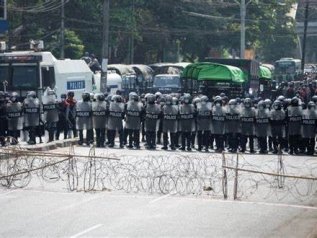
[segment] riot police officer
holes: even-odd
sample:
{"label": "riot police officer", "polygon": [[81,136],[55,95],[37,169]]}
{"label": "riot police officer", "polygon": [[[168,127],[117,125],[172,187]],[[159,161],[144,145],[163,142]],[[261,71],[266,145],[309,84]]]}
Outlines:
{"label": "riot police officer", "polygon": [[85,91],[82,95],[82,101],[78,102],[76,106],[76,126],[78,130],[79,134],[79,139],[78,144],[81,145],[84,143],[84,138],[83,131],[86,130],[86,144],[89,146],[92,142],[93,144],[93,135],[92,114],[92,105],[90,101],[90,94],[86,92]]}
{"label": "riot police officer", "polygon": [[95,100],[92,105],[93,129],[94,128],[95,129],[96,137],[96,147],[104,147],[105,145],[105,136],[107,120],[107,104],[105,101],[105,97],[103,93],[100,93],[95,95]]}
{"label": "riot police officer", "polygon": [[122,120],[124,119],[124,105],[122,97],[119,95],[113,95],[110,103],[108,115],[108,133],[109,147],[112,148],[115,146],[115,140],[116,132],[118,132],[119,136],[120,149],[124,147],[123,142],[123,124]]}
{"label": "riot police officer", "polygon": [[194,131],[195,114],[195,110],[194,106],[191,102],[191,97],[189,94],[185,94],[183,98],[183,102],[179,110],[179,117],[180,129],[182,141],[182,145],[181,150],[185,151],[187,145],[187,150],[191,152],[192,135],[193,129]]}
{"label": "riot police officer", "polygon": [[214,99],[214,105],[212,109],[212,133],[214,136],[216,143],[216,152],[222,152],[224,149],[224,142],[225,124],[225,120],[226,114],[225,109],[223,106],[223,100],[219,97]]}
{"label": "riot police officer", "polygon": [[267,154],[268,152],[267,150],[268,146],[267,141],[268,137],[270,134],[270,127],[269,118],[270,116],[268,108],[266,106],[265,101],[260,101],[259,103],[258,101],[256,116],[256,135],[258,139],[258,143],[260,148],[260,154]]}
{"label": "riot police officer", "polygon": [[139,102],[139,97],[135,92],[131,92],[129,95],[129,100],[126,106],[125,111],[126,119],[125,117],[126,123],[126,125],[125,125],[127,133],[129,138],[129,142],[127,147],[131,149],[134,145],[136,149],[140,149],[140,136],[141,120],[143,108],[143,106],[141,102]]}
{"label": "riot police officer", "polygon": [[28,92],[28,93],[23,105],[24,109],[24,124],[29,133],[29,139],[28,144],[32,145],[36,144],[36,129],[40,124],[40,114],[41,116],[40,107],[40,103],[36,96],[36,92],[32,91]]}
{"label": "riot police officer", "polygon": [[15,140],[10,143],[14,145],[18,143],[18,139],[20,136],[20,132],[23,128],[23,109],[22,105],[18,100],[18,93],[14,92],[11,95],[10,101],[7,103],[7,107],[6,111],[8,120],[8,131],[9,135],[13,137]]}
{"label": "riot police officer", "polygon": [[298,98],[294,96],[291,100],[291,104],[288,108],[287,121],[288,119],[288,131],[289,147],[290,151],[288,152],[292,155],[293,153],[298,154],[298,150],[300,141],[301,133],[301,132],[302,110],[299,104],[300,103]]}
{"label": "riot police officer", "polygon": [[44,117],[44,121],[46,125],[46,129],[48,130],[49,137],[49,141],[47,142],[52,142],[54,139],[54,133],[57,126],[57,123],[59,119],[58,114],[59,114],[58,109],[58,105],[56,99],[56,95],[53,89],[47,88],[47,89],[44,96],[43,97],[43,107]]}
{"label": "riot police officer", "polygon": [[307,109],[303,111],[302,120],[302,130],[303,144],[307,155],[314,155],[315,143],[316,124],[317,120],[316,106],[314,102],[310,101],[308,104]]}
{"label": "riot police officer", "polygon": [[155,99],[156,101],[155,95],[151,94],[148,94],[146,98],[147,104],[145,110],[145,121],[144,119],[145,126],[147,149],[156,149],[156,135],[158,127],[159,120],[161,113],[161,109],[160,105],[155,104]]}
{"label": "riot police officer", "polygon": [[240,119],[241,125],[241,142],[240,140],[241,148],[241,152],[245,152],[246,148],[247,140],[248,138],[249,140],[250,153],[254,153],[254,135],[255,115],[255,110],[252,106],[252,101],[250,98],[246,98],[243,103],[243,107],[241,111]]}
{"label": "riot police officer", "polygon": [[56,134],[56,140],[59,140],[60,132],[63,132],[64,134],[64,139],[67,139],[68,135],[69,125],[69,105],[66,100],[67,96],[66,94],[61,94],[61,100],[62,101],[58,102],[58,118]]}
{"label": "riot police officer", "polygon": [[204,148],[206,152],[208,152],[209,144],[209,140],[211,132],[211,125],[212,111],[212,107],[207,96],[202,96],[198,102],[197,103],[197,133],[198,147],[198,151],[200,151]]}
{"label": "riot police officer", "polygon": [[3,146],[5,146],[6,128],[7,119],[6,118],[6,106],[5,93],[2,91],[0,91],[0,144]]}
{"label": "riot police officer", "polygon": [[271,132],[273,143],[273,152],[274,154],[278,153],[278,147],[283,145],[283,139],[285,135],[285,124],[286,116],[284,111],[283,108],[282,102],[278,100],[275,100],[272,106],[272,109],[270,113],[270,120]]}
{"label": "riot police officer", "polygon": [[240,130],[239,114],[240,112],[237,103],[235,99],[231,99],[228,104],[228,108],[226,114],[225,127],[225,131],[228,141],[229,148],[229,152],[235,153],[237,152],[239,139],[238,138]]}
{"label": "riot police officer", "polygon": [[163,145],[162,149],[167,150],[168,148],[168,132],[170,136],[170,147],[173,151],[174,150],[176,149],[175,145],[177,144],[176,138],[177,128],[178,106],[177,105],[173,105],[173,99],[171,95],[167,95],[166,98],[166,104],[162,109],[163,117],[162,121],[163,125],[162,124],[163,136]]}

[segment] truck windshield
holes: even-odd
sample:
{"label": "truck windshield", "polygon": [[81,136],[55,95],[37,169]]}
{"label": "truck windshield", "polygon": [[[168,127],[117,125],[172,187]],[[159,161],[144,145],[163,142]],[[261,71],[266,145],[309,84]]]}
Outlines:
{"label": "truck windshield", "polygon": [[162,87],[179,88],[181,85],[180,76],[176,75],[178,76],[155,76],[153,83],[153,87]]}
{"label": "truck windshield", "polygon": [[16,89],[33,89],[38,87],[38,76],[37,67],[35,66],[12,66],[12,81],[11,83],[13,88]]}

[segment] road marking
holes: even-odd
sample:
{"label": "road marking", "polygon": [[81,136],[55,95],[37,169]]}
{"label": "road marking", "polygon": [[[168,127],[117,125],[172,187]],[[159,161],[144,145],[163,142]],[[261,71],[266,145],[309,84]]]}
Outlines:
{"label": "road marking", "polygon": [[167,195],[162,196],[150,201],[149,203],[151,204],[157,202],[166,198],[170,196],[171,196],[171,194],[167,194]]}
{"label": "road marking", "polygon": [[86,230],[80,232],[70,237],[71,238],[76,238],[81,236],[87,233],[100,227],[104,225],[102,224],[98,224],[94,226],[86,229]]}
{"label": "road marking", "polygon": [[162,196],[150,201],[149,203],[151,204],[159,201],[169,197],[176,194],[175,191],[174,193],[170,193],[163,196]]}

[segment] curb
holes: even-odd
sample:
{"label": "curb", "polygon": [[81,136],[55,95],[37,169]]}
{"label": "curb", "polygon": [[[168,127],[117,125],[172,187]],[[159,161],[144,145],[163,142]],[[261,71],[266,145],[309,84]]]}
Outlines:
{"label": "curb", "polygon": [[33,151],[46,151],[55,150],[53,149],[68,147],[72,145],[76,145],[78,141],[78,139],[66,139],[68,140],[49,142],[51,143],[47,143],[32,145],[26,145],[20,146],[24,149],[30,150]]}

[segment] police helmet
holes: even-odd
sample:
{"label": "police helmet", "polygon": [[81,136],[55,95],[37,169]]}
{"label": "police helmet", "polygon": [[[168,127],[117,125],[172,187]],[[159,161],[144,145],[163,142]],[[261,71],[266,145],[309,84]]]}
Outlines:
{"label": "police helmet", "polygon": [[12,102],[16,102],[19,96],[17,92],[12,92],[10,99]]}
{"label": "police helmet", "polygon": [[205,95],[204,95],[200,98],[201,102],[203,102],[207,103],[209,100],[209,98]]}
{"label": "police helmet", "polygon": [[221,94],[220,92],[220,97],[222,97],[222,98],[226,96],[226,95],[223,91]]}
{"label": "police helmet", "polygon": [[237,104],[237,103],[236,99],[233,99],[229,100],[229,104],[228,102],[229,106],[236,106]]}
{"label": "police helmet", "polygon": [[160,92],[156,92],[155,95],[156,99],[161,98],[162,97],[162,93]]}
{"label": "police helmet", "polygon": [[265,99],[264,101],[266,108],[270,109],[269,108],[271,107],[272,101],[269,99]]}
{"label": "police helmet", "polygon": [[312,109],[316,110],[314,109],[316,109],[316,105],[313,101],[309,101],[311,102],[308,102],[307,108],[311,110]]}
{"label": "police helmet", "polygon": [[260,110],[262,110],[266,108],[266,104],[265,101],[261,100],[260,100],[257,105],[257,108]]}
{"label": "police helmet", "polygon": [[281,110],[282,109],[282,105],[281,101],[277,100],[275,100],[273,104],[273,108],[276,110]]}
{"label": "police helmet", "polygon": [[148,97],[146,98],[148,103],[150,104],[154,104],[156,99],[156,96],[154,94],[150,94],[146,96]]}
{"label": "police helmet", "polygon": [[291,100],[291,106],[299,106],[299,99],[297,97],[293,97]]}
{"label": "police helmet", "polygon": [[35,99],[36,97],[36,92],[34,91],[29,91],[27,95],[28,98],[32,98]]}
{"label": "police helmet", "polygon": [[185,95],[184,93],[183,100],[185,104],[189,104],[191,101],[191,95],[187,93]]}
{"label": "police helmet", "polygon": [[280,102],[284,102],[285,101],[285,97],[282,95],[281,95],[276,99],[280,101]]}
{"label": "police helmet", "polygon": [[252,100],[249,98],[245,98],[243,102],[244,106],[247,107],[251,107],[252,105]]}
{"label": "police helmet", "polygon": [[88,92],[84,92],[82,95],[82,97],[83,101],[88,102],[86,101],[90,101],[90,94]]}
{"label": "police helmet", "polygon": [[173,97],[172,99],[173,105],[178,105],[179,99],[177,97]]}
{"label": "police helmet", "polygon": [[122,97],[119,95],[113,95],[111,99],[111,101],[118,103],[121,103],[122,101]]}
{"label": "police helmet", "polygon": [[50,96],[56,95],[54,90],[52,89],[48,89],[47,91],[47,95]]}
{"label": "police helmet", "polygon": [[171,105],[173,102],[173,97],[170,95],[166,95],[165,100],[166,100],[166,104],[169,105]]}
{"label": "police helmet", "polygon": [[201,102],[201,99],[199,97],[195,97],[193,100],[193,104],[197,105],[197,104]]}
{"label": "police helmet", "polygon": [[95,94],[95,99],[101,102],[104,101],[105,101],[105,95],[102,93],[97,93],[99,94]]}
{"label": "police helmet", "polygon": [[315,95],[312,97],[312,101],[316,104],[317,104],[317,95]]}

